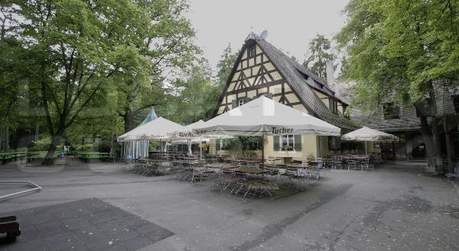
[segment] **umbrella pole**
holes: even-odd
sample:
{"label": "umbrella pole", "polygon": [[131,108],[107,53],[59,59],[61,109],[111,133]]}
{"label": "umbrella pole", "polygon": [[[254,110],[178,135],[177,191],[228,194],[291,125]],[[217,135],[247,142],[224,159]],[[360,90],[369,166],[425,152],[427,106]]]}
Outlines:
{"label": "umbrella pole", "polygon": [[199,142],[200,156],[200,160],[202,160],[202,140],[200,136],[199,139],[200,144]]}
{"label": "umbrella pole", "polygon": [[262,135],[262,139],[261,143],[262,141],[262,147],[261,145],[262,150],[261,163],[261,168],[264,168],[264,134]]}
{"label": "umbrella pole", "polygon": [[367,141],[363,142],[365,143],[365,155],[368,155],[368,144],[367,146],[368,142]]}

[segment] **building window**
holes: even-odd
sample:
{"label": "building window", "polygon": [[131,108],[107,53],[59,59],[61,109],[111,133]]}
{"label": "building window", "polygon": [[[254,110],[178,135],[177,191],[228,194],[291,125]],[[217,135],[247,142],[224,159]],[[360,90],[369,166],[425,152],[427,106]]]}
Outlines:
{"label": "building window", "polygon": [[396,105],[393,103],[386,103],[384,104],[383,105],[383,111],[384,119],[399,119],[400,117],[400,107]]}
{"label": "building window", "polygon": [[336,114],[338,113],[337,105],[337,101],[335,99],[331,98],[329,98],[329,107],[330,111]]}
{"label": "building window", "polygon": [[274,141],[273,144],[274,151],[301,151],[302,149],[301,135],[283,134],[284,135],[279,135],[273,136]]}
{"label": "building window", "polygon": [[256,52],[256,48],[255,45],[250,45],[252,46],[249,46],[247,50],[248,50],[248,53],[247,54],[249,58],[254,57],[255,57]]}
{"label": "building window", "polygon": [[233,109],[246,103],[251,100],[245,97],[240,97],[242,98],[234,99],[232,101],[232,109]]}

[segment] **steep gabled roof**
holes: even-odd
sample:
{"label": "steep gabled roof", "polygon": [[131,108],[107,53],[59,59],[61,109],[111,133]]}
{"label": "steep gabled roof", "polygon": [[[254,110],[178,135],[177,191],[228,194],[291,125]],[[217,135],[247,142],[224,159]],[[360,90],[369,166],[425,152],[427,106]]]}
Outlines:
{"label": "steep gabled roof", "polygon": [[[357,129],[357,126],[348,119],[340,116],[330,111],[321,100],[314,91],[314,89],[333,97],[345,104],[348,104],[335,96],[335,92],[328,86],[327,82],[306,69],[301,65],[265,40],[260,38],[251,38],[246,40],[237,58],[230,75],[227,80],[225,88],[228,88],[230,82],[244,51],[248,45],[254,44],[258,44],[258,45],[288,83],[297,95],[309,113],[327,122],[346,130],[352,130]],[[221,103],[225,93],[221,93],[218,103]],[[218,108],[214,111],[214,116],[217,112]]]}
{"label": "steep gabled roof", "polygon": [[256,42],[283,76],[297,94],[308,111],[315,116],[327,122],[344,129],[352,130],[358,128],[351,121],[332,112],[324,104],[313,90],[313,88],[336,98],[333,90],[330,89],[325,81],[309,71],[275,47],[263,39],[255,39],[254,41]]}

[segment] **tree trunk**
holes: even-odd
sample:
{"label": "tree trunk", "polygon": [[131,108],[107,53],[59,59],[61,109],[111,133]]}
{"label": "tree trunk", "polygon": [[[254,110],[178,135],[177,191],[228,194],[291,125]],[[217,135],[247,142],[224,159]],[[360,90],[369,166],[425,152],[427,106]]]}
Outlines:
{"label": "tree trunk", "polygon": [[444,168],[443,167],[443,160],[441,154],[441,153],[440,132],[438,124],[439,121],[434,117],[432,119],[431,131],[432,129],[432,138],[434,154],[433,156],[435,172],[438,174],[444,174],[445,172]]}
{"label": "tree trunk", "polygon": [[445,135],[445,140],[447,156],[447,165],[448,163],[447,172],[450,173],[454,173],[454,162],[455,152],[454,145],[451,139],[451,136],[447,121],[448,119],[449,118],[445,117],[443,119],[443,127]]}
{"label": "tree trunk", "polygon": [[42,162],[42,165],[46,166],[51,165],[55,164],[54,163],[55,158],[54,157],[57,147],[58,143],[59,144],[62,137],[61,133],[57,134],[52,136],[50,144],[46,155]]}
{"label": "tree trunk", "polygon": [[124,126],[125,132],[126,132],[134,128],[134,113],[133,115],[132,111],[127,111],[123,117],[124,121]]}
{"label": "tree trunk", "polygon": [[438,155],[437,150],[438,150],[435,145],[431,127],[430,127],[426,117],[424,116],[420,116],[421,132],[426,148],[426,154],[428,169],[434,171],[436,171],[436,156]]}

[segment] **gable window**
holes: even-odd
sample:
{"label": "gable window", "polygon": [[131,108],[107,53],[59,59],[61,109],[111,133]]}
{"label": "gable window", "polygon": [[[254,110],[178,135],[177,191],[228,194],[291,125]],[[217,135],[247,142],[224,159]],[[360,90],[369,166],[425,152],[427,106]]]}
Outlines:
{"label": "gable window", "polygon": [[273,150],[276,151],[301,151],[302,149],[301,135],[285,134],[281,134],[283,135],[277,135],[273,136]]}
{"label": "gable window", "polygon": [[400,117],[400,107],[391,102],[392,103],[387,103],[383,104],[383,113],[384,119],[399,119]]}
{"label": "gable window", "polygon": [[246,103],[250,100],[249,99],[245,97],[243,97],[236,99],[232,100],[232,109],[233,109]]}
{"label": "gable window", "polygon": [[252,46],[249,46],[247,50],[248,52],[247,51],[247,55],[249,58],[254,57],[255,57],[256,52],[256,48],[255,45],[250,45]]}

